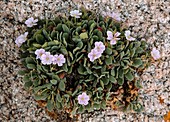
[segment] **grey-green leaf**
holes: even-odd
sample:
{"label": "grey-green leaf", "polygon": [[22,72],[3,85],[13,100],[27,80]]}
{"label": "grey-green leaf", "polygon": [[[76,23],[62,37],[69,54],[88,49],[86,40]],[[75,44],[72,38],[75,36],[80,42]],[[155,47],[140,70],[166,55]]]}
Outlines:
{"label": "grey-green leaf", "polygon": [[57,80],[50,80],[50,82],[54,85],[58,84],[57,83]]}
{"label": "grey-green leaf", "polygon": [[59,82],[59,86],[58,86],[61,91],[65,91],[65,84],[63,80],[62,80]]}
{"label": "grey-green leaf", "polygon": [[125,74],[125,77],[128,79],[126,80],[132,81],[134,78],[133,74],[132,74],[130,70],[129,72]]}

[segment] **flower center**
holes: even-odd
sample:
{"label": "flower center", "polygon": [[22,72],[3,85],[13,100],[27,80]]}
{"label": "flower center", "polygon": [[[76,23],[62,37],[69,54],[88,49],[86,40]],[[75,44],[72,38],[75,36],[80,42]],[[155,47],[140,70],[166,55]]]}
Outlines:
{"label": "flower center", "polygon": [[49,57],[46,57],[47,62],[49,59]]}
{"label": "flower center", "polygon": [[93,54],[93,58],[97,57],[96,56],[96,54]]}
{"label": "flower center", "polygon": [[83,96],[81,99],[83,102],[85,100]]}
{"label": "flower center", "polygon": [[60,58],[57,58],[57,61],[60,61]]}

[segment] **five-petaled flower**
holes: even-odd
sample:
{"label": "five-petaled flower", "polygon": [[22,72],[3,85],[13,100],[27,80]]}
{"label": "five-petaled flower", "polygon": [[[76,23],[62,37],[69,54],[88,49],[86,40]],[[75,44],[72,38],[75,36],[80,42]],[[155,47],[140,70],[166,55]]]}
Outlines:
{"label": "five-petaled flower", "polygon": [[57,54],[53,56],[53,64],[58,64],[56,65],[61,66],[64,65],[62,64],[66,62],[66,61],[63,54],[59,54],[58,56]]}
{"label": "five-petaled flower", "polygon": [[19,48],[24,42],[25,42],[27,38],[28,32],[25,32],[25,33],[21,35],[16,38],[15,42]]}
{"label": "five-petaled flower", "polygon": [[80,10],[72,10],[74,11],[70,11],[70,15],[73,17],[77,18],[81,18],[79,17],[83,14],[78,11]]}
{"label": "five-petaled flower", "polygon": [[32,26],[37,25],[38,19],[33,20],[35,19],[32,17],[28,19],[25,21],[25,23],[27,26],[28,27],[34,27]]}
{"label": "five-petaled flower", "polygon": [[103,12],[104,17],[105,16],[108,16],[112,18],[117,21],[121,21],[120,14],[115,12],[110,13],[112,12]]}
{"label": "five-petaled flower", "polygon": [[159,60],[157,59],[161,58],[159,50],[158,50],[154,47],[151,52],[151,56],[155,59],[153,60]]}
{"label": "five-petaled flower", "polygon": [[45,50],[43,49],[38,49],[35,51],[36,57],[36,59],[41,59],[41,57],[44,53],[45,55]]}
{"label": "five-petaled flower", "polygon": [[101,55],[102,54],[95,49],[92,49],[90,53],[89,52],[88,57],[92,63],[95,59],[98,59]]}
{"label": "five-petaled flower", "polygon": [[110,40],[110,44],[113,45],[115,45],[118,40],[119,40],[121,39],[116,37],[120,36],[121,33],[117,32],[116,32],[113,37],[113,33],[111,31],[107,31],[107,37],[108,35],[107,40]]}
{"label": "five-petaled flower", "polygon": [[126,32],[125,30],[125,35],[126,39],[130,41],[134,41],[136,39],[130,36],[131,33],[128,29]]}
{"label": "five-petaled flower", "polygon": [[105,44],[104,46],[103,42],[99,41],[101,42],[95,42],[95,48],[94,49],[98,51],[98,52],[102,54],[103,53],[105,49]]}
{"label": "five-petaled flower", "polygon": [[41,59],[41,63],[45,65],[49,65],[52,64],[53,57],[54,56],[49,53],[51,52],[44,52],[46,53],[42,54]]}
{"label": "five-petaled flower", "polygon": [[90,98],[84,91],[82,94],[78,95],[78,103],[82,105],[87,105],[89,100],[90,100]]}

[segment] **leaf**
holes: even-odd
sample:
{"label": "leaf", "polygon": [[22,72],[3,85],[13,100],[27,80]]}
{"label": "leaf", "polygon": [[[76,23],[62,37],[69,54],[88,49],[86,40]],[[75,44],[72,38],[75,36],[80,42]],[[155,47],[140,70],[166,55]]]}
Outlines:
{"label": "leaf", "polygon": [[109,79],[112,83],[116,83],[117,81],[114,76],[110,76]]}
{"label": "leaf", "polygon": [[164,116],[164,120],[165,122],[169,122],[170,120],[170,111]]}
{"label": "leaf", "polygon": [[59,93],[57,93],[56,98],[56,99],[58,102],[62,102],[62,99]]}
{"label": "leaf", "polygon": [[136,67],[137,68],[141,65],[142,65],[143,62],[142,61],[140,58],[137,58],[133,60],[133,62],[132,66]]}
{"label": "leaf", "polygon": [[84,75],[85,69],[83,66],[84,65],[80,65],[78,68],[78,73],[82,75]]}
{"label": "leaf", "polygon": [[62,67],[62,69],[66,72],[68,72],[68,68],[66,62]]}
{"label": "leaf", "polygon": [[78,113],[84,113],[85,109],[84,106],[81,105],[78,110]]}
{"label": "leaf", "polygon": [[24,70],[20,70],[17,72],[19,73],[17,74],[22,76],[28,73],[28,71]]}
{"label": "leaf", "polygon": [[106,65],[108,65],[112,64],[112,57],[108,57],[110,58],[106,58],[105,61]]}
{"label": "leaf", "polygon": [[30,81],[29,77],[30,78],[28,75],[26,75],[23,77],[23,81],[26,82]]}
{"label": "leaf", "polygon": [[96,66],[92,66],[92,68],[97,69],[101,69],[103,67],[98,65]]}
{"label": "leaf", "polygon": [[66,49],[61,47],[60,51],[61,51],[62,54],[67,55],[68,55],[68,53]]}
{"label": "leaf", "polygon": [[111,73],[112,76],[115,76],[115,70],[116,69],[112,68]]}
{"label": "leaf", "polygon": [[47,40],[48,39],[49,41],[53,41],[52,40],[45,29],[43,29],[43,34]]}
{"label": "leaf", "polygon": [[105,87],[108,89],[109,92],[112,87],[112,84],[110,83]]}
{"label": "leaf", "polygon": [[107,108],[106,107],[106,101],[104,100],[102,100],[101,107],[103,109]]}
{"label": "leaf", "polygon": [[88,37],[88,36],[87,32],[83,32],[85,33],[81,33],[80,36],[81,39],[87,39]]}
{"label": "leaf", "polygon": [[27,68],[30,69],[36,69],[36,66],[33,64],[27,64]]}
{"label": "leaf", "polygon": [[119,78],[118,77],[117,82],[119,85],[123,85],[124,83],[124,79],[123,78]]}
{"label": "leaf", "polygon": [[36,41],[40,44],[44,44],[45,40],[44,36],[40,34],[37,34],[36,37]]}
{"label": "leaf", "polygon": [[25,60],[27,64],[34,64],[36,62],[32,59],[34,58],[29,57],[28,56]]}
{"label": "leaf", "polygon": [[135,82],[135,86],[138,88],[142,88],[141,83],[140,85],[140,80],[136,80]]}
{"label": "leaf", "polygon": [[48,84],[45,84],[41,86],[35,87],[34,90],[35,94],[36,93],[40,90],[45,88],[50,89],[51,89],[52,84],[50,83],[46,83]]}
{"label": "leaf", "polygon": [[62,24],[62,27],[63,31],[69,33],[70,31],[70,29],[66,26],[68,25]]}
{"label": "leaf", "polygon": [[135,50],[137,51],[135,52],[140,54],[144,52],[144,50],[140,47],[139,47]]}
{"label": "leaf", "polygon": [[104,90],[104,84],[102,80],[100,80],[100,84]]}
{"label": "leaf", "polygon": [[48,93],[44,93],[40,95],[35,94],[37,95],[34,95],[34,99],[37,100],[46,100],[46,98],[50,95]]}
{"label": "leaf", "polygon": [[26,87],[26,89],[31,87],[32,85],[32,81],[27,81],[29,82],[25,82],[24,87],[25,89]]}
{"label": "leaf", "polygon": [[52,111],[54,107],[53,102],[50,100],[48,100],[47,103],[47,109],[50,111]]}
{"label": "leaf", "polygon": [[134,48],[130,50],[130,54],[132,58],[133,57],[135,53],[135,48]]}
{"label": "leaf", "polygon": [[109,79],[107,78],[103,78],[105,79],[102,79],[104,84],[107,85],[108,85],[109,81]]}
{"label": "leaf", "polygon": [[34,43],[33,42],[33,46],[37,48],[41,48],[42,46],[42,45]]}
{"label": "leaf", "polygon": [[107,46],[106,51],[105,49],[106,54],[111,55],[112,53],[112,49],[108,47]]}
{"label": "leaf", "polygon": [[143,106],[139,103],[135,103],[137,104],[133,104],[133,110],[137,112],[141,112],[143,110]]}
{"label": "leaf", "polygon": [[93,105],[96,110],[99,110],[100,108],[100,104],[96,103],[93,104]]}
{"label": "leaf", "polygon": [[50,84],[51,82],[54,86],[55,85],[57,84],[57,80],[50,80]]}
{"label": "leaf", "polygon": [[132,74],[130,70],[129,72],[125,74],[125,77],[128,79],[126,80],[132,81],[134,78],[133,74]]}
{"label": "leaf", "polygon": [[65,84],[63,80],[62,79],[59,83],[58,87],[61,91],[65,91]]}

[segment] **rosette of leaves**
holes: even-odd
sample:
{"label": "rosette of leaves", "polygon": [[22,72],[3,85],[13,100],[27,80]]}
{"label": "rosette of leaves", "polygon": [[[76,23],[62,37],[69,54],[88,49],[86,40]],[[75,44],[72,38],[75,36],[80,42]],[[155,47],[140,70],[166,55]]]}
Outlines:
{"label": "rosette of leaves", "polygon": [[[136,111],[140,111],[142,107],[137,102],[137,91],[141,86],[138,77],[143,70],[147,67],[149,61],[148,58],[149,51],[146,42],[138,40],[132,41],[127,41],[124,35],[125,29],[124,27],[123,29],[121,23],[115,21],[111,18],[107,17],[98,16],[93,12],[82,9],[82,18],[64,17],[59,16],[54,19],[47,19],[39,20],[36,26],[27,29],[29,33],[28,40],[21,47],[21,59],[25,69],[18,73],[23,76],[23,80],[25,84],[25,87],[31,89],[36,100],[43,100],[47,102],[46,108],[50,111],[57,109],[58,111],[63,110],[69,111],[71,115],[73,115],[87,111],[90,112],[94,110],[104,109],[108,105],[114,105],[126,107]],[[42,48],[54,55],[60,53],[64,55],[66,59],[66,63],[61,68],[56,65],[43,65],[39,59],[36,59],[35,50]],[[105,44],[106,48],[101,57],[93,62],[90,62],[87,56],[93,47],[94,49],[94,43],[99,40]],[[114,45],[110,45],[110,41],[107,40],[107,30],[115,32],[117,31],[121,33],[120,37],[121,39]],[[77,96],[82,92],[86,92],[90,96],[90,100],[88,106],[78,105]]]}

